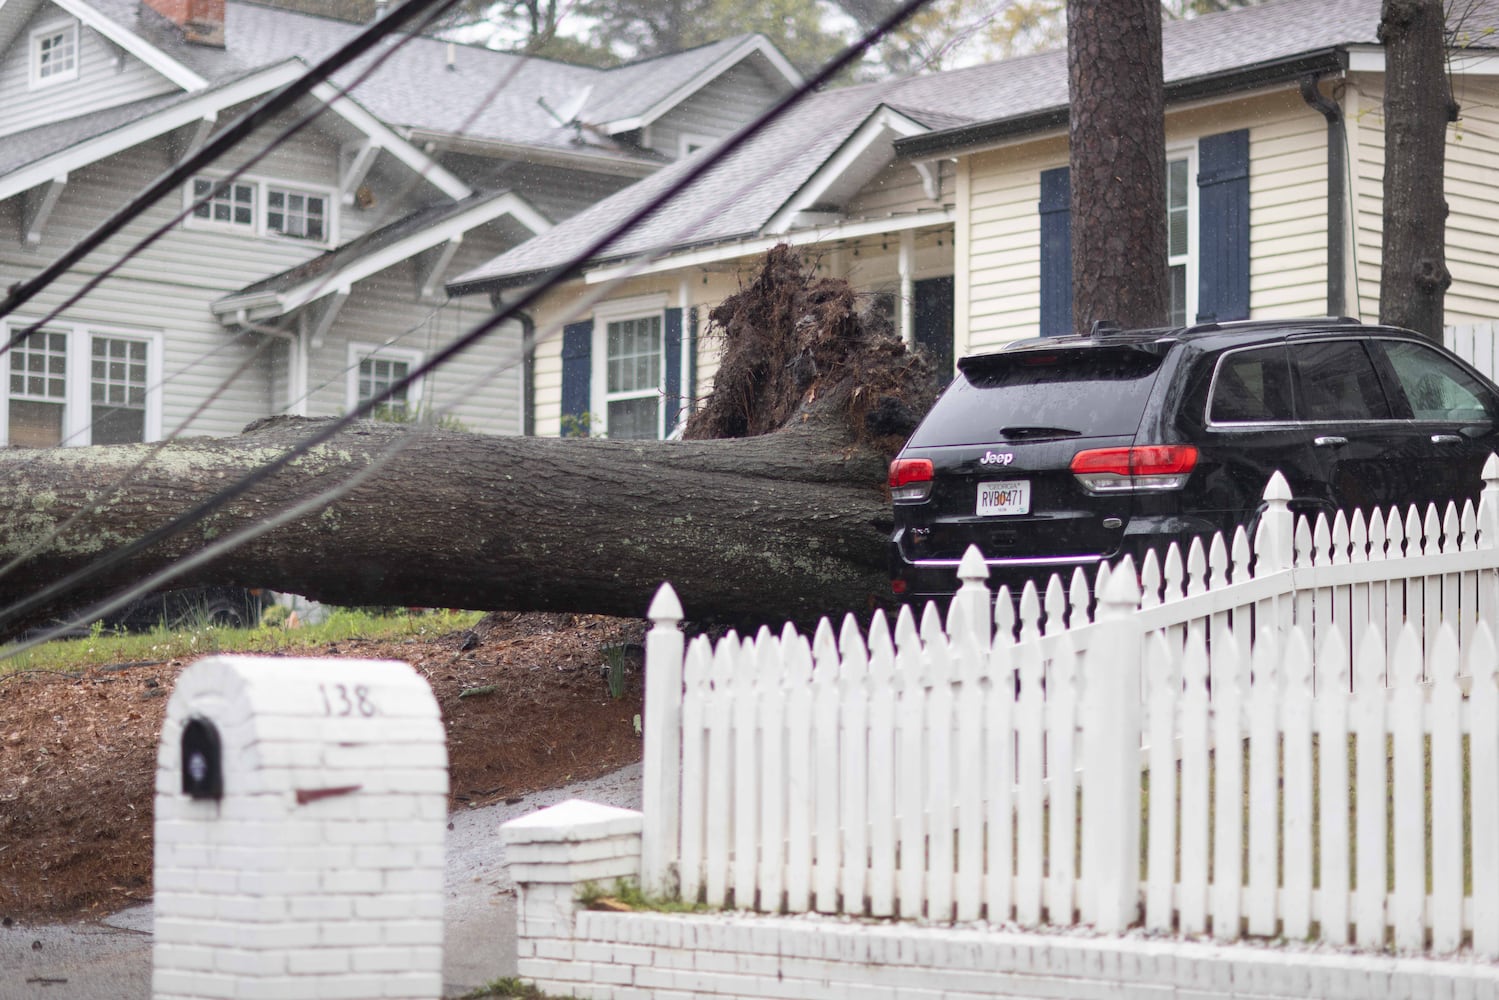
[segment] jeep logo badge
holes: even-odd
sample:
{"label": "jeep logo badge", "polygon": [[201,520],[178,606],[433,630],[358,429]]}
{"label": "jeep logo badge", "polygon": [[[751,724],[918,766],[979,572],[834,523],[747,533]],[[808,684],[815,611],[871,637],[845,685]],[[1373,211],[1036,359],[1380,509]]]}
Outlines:
{"label": "jeep logo badge", "polygon": [[1014,457],[1013,453],[997,453],[990,451],[986,451],[979,461],[980,465],[998,465],[1007,466],[1011,464]]}

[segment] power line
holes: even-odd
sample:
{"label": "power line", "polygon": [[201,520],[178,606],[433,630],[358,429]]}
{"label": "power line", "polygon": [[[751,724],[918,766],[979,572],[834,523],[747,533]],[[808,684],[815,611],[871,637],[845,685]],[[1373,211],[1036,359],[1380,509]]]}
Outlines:
{"label": "power line", "polygon": [[[375,22],[305,74],[276,91],[151,184],[33,278],[19,283],[0,304],[0,319],[10,315],[112,237],[149,206],[176,189],[251,134],[265,122],[291,107],[334,73],[360,57],[429,7],[433,8],[417,27],[426,28],[460,0],[410,0]],[[13,334],[0,350],[0,356],[83,297],[116,269],[123,260],[97,275],[43,319]],[[279,141],[283,141],[327,108],[325,103],[313,114],[284,131]],[[168,226],[154,232],[137,245],[137,252],[156,240],[180,220],[176,217]],[[233,179],[237,173],[220,181],[207,198]]]}
{"label": "power line", "polygon": [[279,455],[179,516],[12,605],[0,614],[1,627],[67,593],[89,578],[118,566],[140,553],[194,525],[317,447],[445,364],[509,320],[517,317],[573,272],[671,200],[817,88],[837,76],[880,39],[921,8],[928,0],[907,0],[894,13],[828,63],[817,74],[711,150],[701,155],[670,185],[592,241],[583,250],[520,295],[517,300],[480,323],[406,375],[359,404],[352,412],[323,426]]}

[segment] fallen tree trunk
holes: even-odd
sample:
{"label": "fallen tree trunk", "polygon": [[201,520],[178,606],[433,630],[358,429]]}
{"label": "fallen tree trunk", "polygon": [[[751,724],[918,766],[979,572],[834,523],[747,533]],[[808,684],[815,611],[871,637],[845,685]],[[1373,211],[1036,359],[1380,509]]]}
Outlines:
{"label": "fallen tree trunk", "polygon": [[[886,461],[931,402],[932,382],[926,362],[860,313],[858,297],[845,282],[820,279],[787,249],[776,249],[755,281],[710,314],[726,345],[713,393],[688,424],[685,441],[630,441],[482,436],[376,422],[357,423],[185,529],[111,567],[97,561],[172,523],[326,426],[322,421],[283,417],[260,422],[238,437],[110,447],[0,451],[0,567],[21,560],[0,576],[0,636],[83,606],[171,567],[179,571],[169,585],[236,584],[297,593],[328,603],[587,612],[639,617],[663,580],[675,585],[690,618],[744,626],[869,611],[888,595],[885,547],[891,519],[884,487]],[[196,566],[181,561],[300,504],[307,509]],[[36,595],[76,573],[85,578],[44,602]]]}
{"label": "fallen tree trunk", "polygon": [[[367,422],[356,426],[213,514],[206,521],[108,573],[96,574],[67,600],[74,605],[123,587],[287,506],[316,496],[373,463],[403,437],[418,437],[346,495],[178,577],[174,585],[212,582],[263,586],[337,604],[391,604],[489,609],[582,611],[640,617],[661,581],[673,582],[693,618],[736,622],[806,620],[831,611],[865,610],[888,589],[883,547],[890,516],[882,494],[883,456],[855,449],[840,434],[798,429],[738,440],[657,442],[489,437]],[[318,422],[283,418],[238,437],[174,442],[117,496],[106,490],[138,462],[148,445],[0,453],[0,561],[13,560],[81,510],[85,514],[20,567],[0,577],[0,601],[8,605],[180,515],[309,433]]]}

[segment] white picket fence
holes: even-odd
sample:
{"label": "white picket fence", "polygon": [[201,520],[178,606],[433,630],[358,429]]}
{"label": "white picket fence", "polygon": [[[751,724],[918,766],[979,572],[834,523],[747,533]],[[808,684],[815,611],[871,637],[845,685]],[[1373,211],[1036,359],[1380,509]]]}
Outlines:
{"label": "white picket fence", "polygon": [[1499,460],[1489,460],[1479,507],[1306,522],[1291,517],[1283,482],[1271,481],[1252,559],[1244,536],[1145,561],[1138,575],[1126,564],[1094,581],[1095,608],[1083,576],[1021,595],[1018,616],[1006,594],[991,602],[980,556],[971,551],[946,624],[930,606],[919,622],[904,608],[892,628],[877,613],[865,636],[850,617],[837,637],[825,620],[810,640],[793,629],[683,644],[677,596],[664,586],[652,607],[647,653],[644,874],[647,890],[744,909],[1065,926],[1081,922],[1109,932],[1135,925],[1234,939],[1246,934],[1450,953],[1466,942],[1481,956],[1499,958],[1499,678],[1491,629],[1499,584]]}
{"label": "white picket fence", "polygon": [[1499,380],[1499,323],[1490,321],[1479,323],[1444,327],[1444,345],[1491,380]]}

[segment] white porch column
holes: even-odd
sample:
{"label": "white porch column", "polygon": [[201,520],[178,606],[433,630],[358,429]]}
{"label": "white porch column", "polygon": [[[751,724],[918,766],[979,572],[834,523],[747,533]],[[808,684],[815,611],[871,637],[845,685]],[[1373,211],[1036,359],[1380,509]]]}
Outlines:
{"label": "white porch column", "polygon": [[898,330],[900,337],[908,347],[915,346],[914,301],[915,236],[913,231],[908,230],[901,232],[899,239],[898,265],[899,281],[899,307]]}

